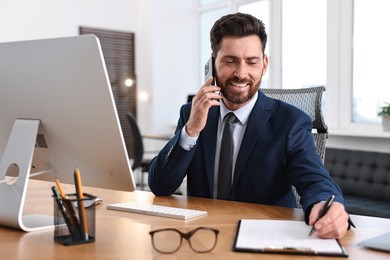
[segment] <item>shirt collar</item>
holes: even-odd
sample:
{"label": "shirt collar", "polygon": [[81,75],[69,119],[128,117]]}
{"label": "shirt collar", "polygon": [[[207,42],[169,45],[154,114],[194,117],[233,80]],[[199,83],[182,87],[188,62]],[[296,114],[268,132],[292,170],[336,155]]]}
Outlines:
{"label": "shirt collar", "polygon": [[223,101],[221,102],[220,107],[220,120],[223,121],[223,119],[227,113],[232,112],[236,115],[235,116],[239,119],[241,125],[246,125],[249,117],[249,115],[253,108],[258,98],[258,92],[256,92],[252,99],[246,104],[242,107],[234,111],[229,110],[226,106]]}

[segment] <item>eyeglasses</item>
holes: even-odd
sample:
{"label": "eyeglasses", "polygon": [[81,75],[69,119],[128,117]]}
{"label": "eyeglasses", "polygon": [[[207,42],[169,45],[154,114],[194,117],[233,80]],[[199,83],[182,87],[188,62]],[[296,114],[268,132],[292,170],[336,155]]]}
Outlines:
{"label": "eyeglasses", "polygon": [[181,246],[183,238],[188,240],[189,244],[193,251],[200,253],[206,253],[212,251],[215,247],[217,242],[217,238],[219,231],[215,229],[206,227],[199,227],[187,233],[185,233],[173,228],[161,229],[148,232],[151,236],[153,246],[155,250],[161,253],[167,254],[177,252]]}

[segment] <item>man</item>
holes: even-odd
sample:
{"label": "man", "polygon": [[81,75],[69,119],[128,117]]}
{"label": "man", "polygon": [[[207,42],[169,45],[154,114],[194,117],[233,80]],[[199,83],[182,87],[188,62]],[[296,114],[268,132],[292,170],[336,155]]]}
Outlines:
{"label": "man", "polygon": [[[224,16],[216,22],[210,32],[212,53],[215,63],[216,86],[211,85],[213,78],[209,77],[190,103],[182,106],[175,136],[168,143],[151,163],[149,173],[149,187],[156,196],[170,195],[175,192],[187,175],[187,195],[193,196],[224,199],[289,207],[296,207],[295,196],[291,186],[295,186],[301,198],[301,202],[305,215],[306,222],[316,229],[315,235],[325,238],[338,238],[343,236],[348,228],[348,215],[344,209],[342,193],[336,183],[332,180],[317,154],[311,131],[312,127],[310,119],[304,112],[283,102],[267,97],[259,91],[261,80],[267,69],[268,57],[264,54],[267,38],[263,22],[248,14],[237,13]],[[223,118],[232,111],[237,119],[232,123],[233,135],[228,141],[222,140],[224,126],[228,124]],[[232,140],[234,144],[231,152],[232,168],[219,173],[219,168],[230,164],[221,161],[226,149],[221,147]],[[325,215],[317,221],[321,209],[330,195],[335,195],[334,202]],[[223,188],[224,182],[228,181],[227,188]],[[231,171],[227,176],[221,174]]]}

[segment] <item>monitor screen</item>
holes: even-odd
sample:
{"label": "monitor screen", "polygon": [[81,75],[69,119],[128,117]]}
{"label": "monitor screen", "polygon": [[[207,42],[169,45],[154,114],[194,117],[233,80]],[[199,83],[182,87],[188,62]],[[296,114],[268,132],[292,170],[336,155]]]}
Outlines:
{"label": "monitor screen", "polygon": [[[0,159],[3,155],[14,123],[18,119],[39,119],[38,136],[31,163],[31,173],[40,172],[48,168],[52,170],[35,178],[52,181],[57,177],[63,183],[74,183],[73,173],[76,167],[80,169],[83,186],[87,186],[129,191],[133,191],[135,187],[134,180],[122,133],[110,84],[98,38],[92,35],[79,36],[49,39],[0,43]],[[11,173],[14,165],[17,171],[17,164],[3,166]],[[0,176],[4,176],[4,171]]]}

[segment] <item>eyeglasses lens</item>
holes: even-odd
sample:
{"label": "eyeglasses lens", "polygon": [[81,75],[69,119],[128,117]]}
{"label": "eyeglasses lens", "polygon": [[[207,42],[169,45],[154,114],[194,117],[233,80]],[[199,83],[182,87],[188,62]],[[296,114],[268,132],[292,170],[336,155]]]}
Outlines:
{"label": "eyeglasses lens", "polygon": [[199,229],[189,238],[190,245],[194,251],[202,253],[203,252],[208,252],[212,250],[215,247],[217,239],[217,235],[213,230],[205,229]]}
{"label": "eyeglasses lens", "polygon": [[178,250],[181,244],[181,236],[177,231],[173,230],[163,230],[165,231],[155,232],[152,239],[153,244],[156,250],[162,253],[172,253]]}

